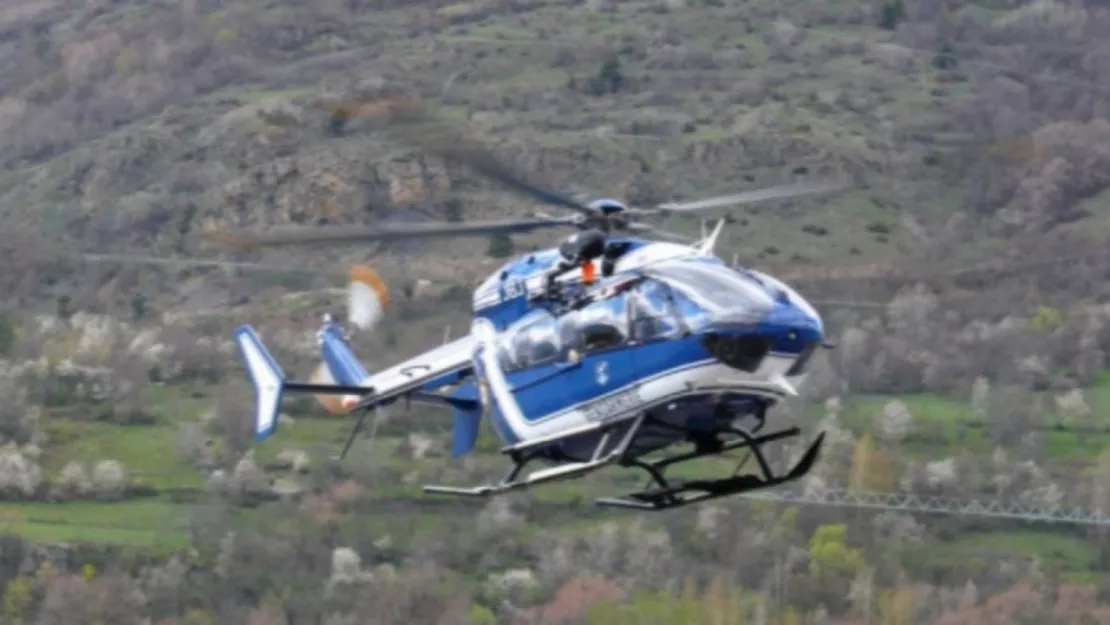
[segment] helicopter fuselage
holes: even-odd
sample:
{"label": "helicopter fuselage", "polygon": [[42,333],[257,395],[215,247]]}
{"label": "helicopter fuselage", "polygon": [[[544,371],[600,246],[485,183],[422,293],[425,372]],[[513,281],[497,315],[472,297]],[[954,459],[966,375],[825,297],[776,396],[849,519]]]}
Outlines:
{"label": "helicopter fuselage", "polygon": [[[341,457],[347,452],[367,413],[403,398],[452,407],[452,456],[466,455],[475,447],[481,422],[493,427],[514,467],[500,483],[469,488],[426,486],[424,491],[469,496],[483,496],[585,474],[612,463],[645,469],[659,488],[598,503],[623,507],[661,509],[797,480],[812,468],[824,437],[819,436],[788,473],[775,473],[761,450],[764,444],[800,435],[798,426],[763,433],[769,409],[804,384],[811,355],[825,343],[822,318],[800,295],[769,275],[728,265],[709,251],[712,239],[691,247],[626,239],[618,241],[623,254],[604,256],[611,265],[598,280],[589,265],[572,271],[566,260],[587,255],[547,249],[510,261],[476,291],[473,323],[467,335],[372,375],[365,370],[350,349],[340,328],[328,320],[318,336],[327,375],[308,383],[289,381],[250,326],[238,329],[235,336],[256,393],[255,436],[259,439],[272,435],[284,392],[340,394],[342,407],[361,414]],[[674,484],[662,474],[664,466],[740,448],[752,450],[761,476],[744,475]],[[646,456],[683,442],[693,443],[694,450],[652,460]],[[556,466],[516,478],[531,460],[555,462]],[[552,297],[552,269],[559,269],[557,293]]]}
{"label": "helicopter fuselage", "polygon": [[[685,338],[675,335],[637,347],[583,354],[578,374],[557,363],[503,375],[501,365],[475,358],[475,373],[486,380],[491,394],[515,387],[514,397],[491,397],[491,417],[499,436],[509,444],[551,436],[589,425],[598,414],[619,415],[623,409],[634,411],[650,409],[657,423],[641,427],[631,451],[642,453],[671,444],[703,424],[718,423],[723,416],[755,415],[762,419],[766,409],[804,383],[808,357],[823,339],[823,323],[818,313],[804,298],[777,279],[752,270],[729,267],[719,258],[686,245],[621,238],[628,248],[617,261],[612,277],[600,280],[595,291],[641,274],[650,275],[653,268],[689,264],[706,268],[709,280],[714,274],[736,279],[715,284],[687,284],[695,297],[701,291],[722,305],[704,319],[701,312],[679,313],[679,321],[695,329]],[[475,334],[487,336],[487,359],[514,349],[512,336],[534,331],[533,320],[542,321],[550,307],[543,300],[548,274],[561,258],[558,249],[545,249],[511,260],[476,289],[474,297]],[[706,352],[706,337],[712,334],[739,343],[749,340],[765,343],[763,355],[749,367]],[[597,434],[561,439],[557,452],[573,458],[587,458],[598,443]],[[770,305],[758,319],[740,319],[733,316],[754,299]],[[575,268],[556,278],[566,288],[582,281],[584,271]],[[566,382],[560,394],[539,380],[552,375],[564,376]],[[597,386],[598,367],[606,368],[604,391]],[[555,310],[550,323],[554,325],[564,314]],[[478,388],[467,388],[461,392],[470,397]]]}

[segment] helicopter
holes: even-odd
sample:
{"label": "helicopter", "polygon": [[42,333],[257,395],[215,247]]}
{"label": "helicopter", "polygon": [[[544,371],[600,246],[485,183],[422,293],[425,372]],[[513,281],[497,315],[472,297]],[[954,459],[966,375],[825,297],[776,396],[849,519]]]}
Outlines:
{"label": "helicopter", "polygon": [[[577,477],[614,465],[644,470],[654,486],[638,492],[595,500],[602,506],[658,511],[787,483],[803,477],[816,462],[825,436],[821,432],[787,472],[774,473],[763,449],[769,443],[802,436],[797,426],[765,432],[769,410],[804,384],[809,361],[817,349],[828,348],[820,315],[802,296],[773,276],[724,263],[713,250],[726,221],[720,220],[709,235],[691,244],[652,240],[619,232],[657,232],[638,218],[826,192],[843,187],[830,182],[800,183],[697,201],[638,210],[612,198],[585,202],[528,181],[487,151],[457,135],[445,140],[440,126],[440,141],[423,141],[421,147],[462,164],[536,200],[575,211],[576,215],[460,224],[419,224],[378,228],[344,226],[262,234],[226,233],[217,238],[243,249],[281,245],[516,233],[558,227],[579,230],[558,245],[512,258],[475,288],[470,333],[377,373],[370,374],[351,349],[347,332],[328,314],[316,334],[322,361],[309,381],[289,381],[252,325],[240,326],[233,335],[255,393],[255,438],[260,441],[274,434],[285,393],[312,393],[331,413],[360,415],[339,457],[344,458],[368,414],[401,400],[447,406],[452,414],[452,457],[459,458],[473,451],[483,422],[498,435],[511,466],[500,482],[469,487],[425,485],[424,493],[472,497],[485,497]],[[360,330],[374,327],[391,301],[384,281],[368,266],[355,266],[348,282],[348,322]],[[668,466],[744,448],[756,461],[758,472],[677,482],[665,476]],[[521,472],[535,460],[553,465],[521,477]],[[686,443],[694,449],[654,457]]]}

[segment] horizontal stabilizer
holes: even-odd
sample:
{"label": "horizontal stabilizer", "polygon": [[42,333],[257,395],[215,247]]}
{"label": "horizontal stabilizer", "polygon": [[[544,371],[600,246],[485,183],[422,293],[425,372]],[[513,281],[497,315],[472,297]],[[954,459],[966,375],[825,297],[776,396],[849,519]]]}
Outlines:
{"label": "horizontal stabilizer", "polygon": [[246,372],[255,390],[254,439],[261,440],[269,437],[276,429],[279,410],[285,386],[285,375],[266,348],[253,328],[247,324],[236,330],[234,334],[235,340],[242,356]]}

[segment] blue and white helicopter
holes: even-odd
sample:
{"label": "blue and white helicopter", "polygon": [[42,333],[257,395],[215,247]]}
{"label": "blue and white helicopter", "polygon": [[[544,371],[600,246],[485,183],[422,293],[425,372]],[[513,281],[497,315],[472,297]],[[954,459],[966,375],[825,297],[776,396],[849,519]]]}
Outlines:
{"label": "blue and white helicopter", "polygon": [[[424,492],[482,497],[583,475],[611,465],[644,469],[655,486],[623,497],[598,499],[603,506],[658,510],[791,482],[807,474],[817,458],[825,435],[820,433],[789,472],[774,473],[762,449],[769,442],[801,436],[796,426],[765,433],[768,410],[803,385],[810,357],[825,344],[821,317],[803,297],[777,279],[754,270],[730,266],[712,253],[724,220],[706,238],[689,245],[614,234],[614,230],[650,230],[632,219],[637,216],[696,210],[833,190],[840,185],[806,183],[639,211],[612,199],[584,203],[528,183],[501,166],[491,176],[530,196],[577,211],[573,218],[545,217],[529,220],[459,224],[421,224],[387,228],[315,228],[304,232],[235,236],[241,246],[520,232],[558,225],[580,229],[559,246],[513,258],[473,292],[473,322],[468,334],[387,369],[370,374],[351,351],[344,329],[327,316],[317,334],[323,361],[310,382],[291,381],[269,353],[258,333],[248,324],[233,333],[256,394],[255,439],[273,435],[284,393],[313,393],[330,410],[361,415],[343,451],[344,456],[369,413],[399,400],[439,403],[452,409],[454,458],[472,451],[483,421],[501,438],[512,468],[500,482],[469,488],[426,486]],[[745,447],[759,464],[754,474],[675,482],[664,476],[667,466]],[[366,266],[352,269],[347,316],[354,326],[368,329],[380,320],[389,301],[385,283]],[[449,154],[489,175],[489,155],[475,161],[458,152]],[[535,459],[554,464],[521,477],[522,470]],[[655,457],[684,443],[693,449]]]}

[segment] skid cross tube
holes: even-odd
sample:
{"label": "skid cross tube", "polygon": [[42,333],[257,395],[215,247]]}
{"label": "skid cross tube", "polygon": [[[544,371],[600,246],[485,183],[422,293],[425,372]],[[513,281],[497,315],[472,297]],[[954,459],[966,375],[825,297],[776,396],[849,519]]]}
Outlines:
{"label": "skid cross tube", "polygon": [[[801,431],[795,427],[754,437],[738,428],[729,428],[727,431],[738,435],[739,439],[726,442],[715,452],[693,451],[666,457],[649,463],[652,467],[658,469],[709,455],[715,455],[731,450],[749,447],[759,454],[761,467],[766,467],[767,465],[760,448],[763,444],[800,435]],[[769,469],[765,472],[769,473]]]}

